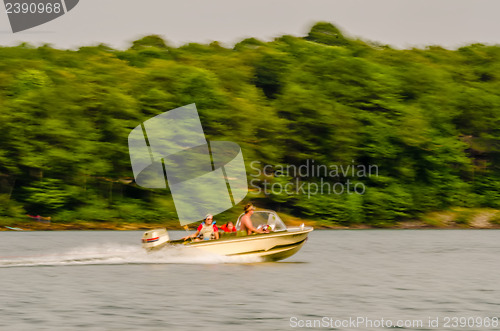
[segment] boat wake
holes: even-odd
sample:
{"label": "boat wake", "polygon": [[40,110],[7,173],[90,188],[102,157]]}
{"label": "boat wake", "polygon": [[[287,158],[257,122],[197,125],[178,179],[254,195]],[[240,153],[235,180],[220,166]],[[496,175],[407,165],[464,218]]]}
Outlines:
{"label": "boat wake", "polygon": [[261,262],[260,258],[240,256],[222,256],[184,247],[166,247],[158,251],[149,253],[140,247],[135,246],[117,245],[102,245],[77,248],[68,251],[64,253],[53,253],[25,256],[0,256],[0,268],[13,267],[56,266],[95,265],[145,264],[200,264],[249,263]]}

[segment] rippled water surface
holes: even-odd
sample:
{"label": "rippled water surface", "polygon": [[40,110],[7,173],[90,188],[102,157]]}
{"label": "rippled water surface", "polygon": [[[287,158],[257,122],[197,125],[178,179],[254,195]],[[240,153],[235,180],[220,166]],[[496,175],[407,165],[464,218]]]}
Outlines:
{"label": "rippled water surface", "polygon": [[[436,330],[465,328],[447,328],[443,325],[445,317],[500,317],[500,230],[346,230],[342,231],[314,231],[306,244],[298,254],[282,262],[270,263],[200,254],[178,249],[170,249],[147,255],[140,247],[141,232],[0,232],[0,329],[5,330],[259,330],[294,330],[293,326],[326,317],[341,320],[352,318],[403,320],[424,320],[424,327],[409,327],[405,329]],[[428,317],[440,319],[438,328],[428,327]],[[336,329],[373,329],[366,326]],[[500,329],[476,326],[471,329]],[[180,237],[183,232],[174,232],[172,237]]]}

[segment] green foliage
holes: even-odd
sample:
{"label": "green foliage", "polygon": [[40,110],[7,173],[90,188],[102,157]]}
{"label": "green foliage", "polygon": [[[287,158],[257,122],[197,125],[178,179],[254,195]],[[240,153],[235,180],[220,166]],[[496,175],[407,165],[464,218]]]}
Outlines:
{"label": "green foliage", "polygon": [[459,225],[469,225],[472,220],[473,216],[474,218],[474,213],[470,211],[466,210],[464,210],[458,212],[454,220],[455,223]]}
{"label": "green foliage", "polygon": [[422,217],[423,221],[428,225],[432,227],[441,227],[445,226],[445,224],[442,219],[438,218],[430,217]]}
{"label": "green foliage", "polygon": [[[133,181],[127,144],[129,131],[146,119],[179,106],[196,102],[208,140],[233,140],[242,146],[248,169],[251,161],[260,161],[261,166],[281,164],[302,165],[309,159],[325,165],[353,163],[378,166],[378,175],[355,179],[366,187],[365,194],[290,195],[282,192],[255,196],[255,204],[278,209],[333,225],[368,224],[382,227],[429,212],[454,206],[500,208],[500,47],[476,44],[449,51],[436,46],[424,49],[394,50],[387,46],[350,39],[331,23],[318,22],[304,38],[285,35],[267,43],[250,37],[229,49],[216,42],[206,45],[194,43],[175,48],[154,34],[135,41],[127,51],[117,51],[103,44],[74,51],[54,49],[47,45],[36,48],[27,44],[0,49],[0,217],[20,217],[25,211],[69,222],[83,220],[176,221],[175,207],[167,191],[141,189]],[[269,182],[283,185],[296,178],[268,176]],[[319,178],[305,178],[306,182],[316,183]],[[325,180],[344,182],[346,177]],[[234,217],[233,212],[221,217]]]}
{"label": "green foliage", "polygon": [[65,189],[64,185],[60,180],[47,178],[30,184],[32,185],[25,188],[27,195],[25,200],[31,210],[38,210],[50,212],[64,207],[69,202],[69,194]]}
{"label": "green foliage", "polygon": [[328,45],[344,46],[348,44],[348,40],[344,37],[340,30],[332,24],[327,22],[319,22],[314,25],[310,31],[306,39],[311,41]]}
{"label": "green foliage", "polygon": [[410,194],[404,190],[404,188],[394,184],[384,190],[372,188],[368,188],[364,198],[364,211],[370,224],[377,227],[384,227],[394,225],[399,220],[403,220],[408,217],[412,207],[412,198]]}
{"label": "green foliage", "polygon": [[263,54],[259,60],[255,62],[255,85],[263,90],[264,94],[269,98],[275,98],[278,93],[280,93],[284,84],[283,80],[287,73],[287,64],[286,54],[282,54],[275,52],[270,52]]}
{"label": "green foliage", "polygon": [[82,220],[87,221],[108,221],[119,218],[120,214],[114,209],[108,208],[108,205],[103,201],[92,201],[87,204],[77,208],[72,211],[64,210],[57,214],[54,220],[60,222],[77,222]]}
{"label": "green foliage", "polygon": [[8,195],[4,194],[0,194],[0,216],[12,218],[20,218],[24,216],[25,212],[22,206],[17,202],[11,199]]}
{"label": "green foliage", "polygon": [[148,35],[150,36],[146,36],[141,39],[134,41],[132,46],[131,49],[138,50],[146,48],[154,47],[160,49],[164,49],[168,48],[165,42],[160,36],[156,35]]}
{"label": "green foliage", "polygon": [[496,213],[492,216],[490,217],[488,221],[493,224],[498,225],[500,225],[500,213],[496,212],[498,213]]}

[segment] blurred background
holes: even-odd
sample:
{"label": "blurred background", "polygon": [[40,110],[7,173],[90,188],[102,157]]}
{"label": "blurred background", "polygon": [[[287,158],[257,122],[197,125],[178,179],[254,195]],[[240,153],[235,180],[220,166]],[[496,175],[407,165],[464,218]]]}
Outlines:
{"label": "blurred background", "polygon": [[[278,210],[287,218],[326,227],[345,226],[393,227],[418,222],[418,226],[496,227],[500,221],[499,155],[500,151],[500,48],[494,35],[496,20],[488,20],[494,2],[483,1],[486,8],[463,1],[450,8],[446,2],[427,8],[420,2],[382,1],[361,6],[361,2],[323,2],[258,2],[246,6],[214,1],[212,11],[203,11],[206,5],[192,0],[189,6],[171,2],[171,10],[154,10],[136,6],[152,6],[156,3],[139,4],[128,1],[104,4],[88,1],[58,20],[19,34],[9,33],[7,20],[2,20],[2,46],[0,52],[0,224],[7,226],[43,227],[50,217],[51,227],[138,229],[156,224],[179,225],[169,192],[145,189],[134,184],[126,140],[131,129],[150,117],[180,106],[196,103],[208,140],[232,140],[242,147],[250,176],[253,170],[249,163],[256,161],[261,165],[303,165],[309,160],[325,165],[377,165],[378,176],[353,179],[366,187],[365,194],[320,194],[311,196],[250,192],[247,198],[258,206]],[[294,178],[267,172],[258,177],[257,184],[291,182]],[[353,28],[352,32],[336,26],[334,21],[310,21],[327,15]],[[127,38],[153,29],[165,33],[141,36],[127,44]],[[223,221],[240,213],[240,206],[219,217]],[[348,175],[323,180],[346,183]],[[91,25],[81,23],[89,20],[89,7],[96,13]],[[226,21],[214,25],[216,17],[227,17]],[[167,19],[176,13],[184,13],[174,21]],[[242,14],[246,19],[231,27]],[[305,181],[319,182],[318,176]],[[218,36],[221,41],[205,41]]]}

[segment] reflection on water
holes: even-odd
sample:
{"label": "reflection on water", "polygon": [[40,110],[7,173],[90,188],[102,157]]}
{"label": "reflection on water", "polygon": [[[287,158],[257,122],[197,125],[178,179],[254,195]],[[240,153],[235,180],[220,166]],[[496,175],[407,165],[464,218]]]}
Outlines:
{"label": "reflection on water", "polygon": [[[279,263],[258,263],[193,252],[185,249],[173,249],[147,254],[140,247],[141,232],[0,232],[0,275],[2,290],[0,329],[31,329],[152,330],[233,329],[290,329],[290,318],[304,319],[319,319],[325,316],[340,319],[361,316],[374,319],[427,319],[431,316],[475,316],[500,316],[500,284],[498,280],[500,253],[500,231],[432,230],[419,231],[401,230],[353,230],[349,231],[314,231],[301,251],[293,257]],[[173,233],[178,238],[184,233]]]}

